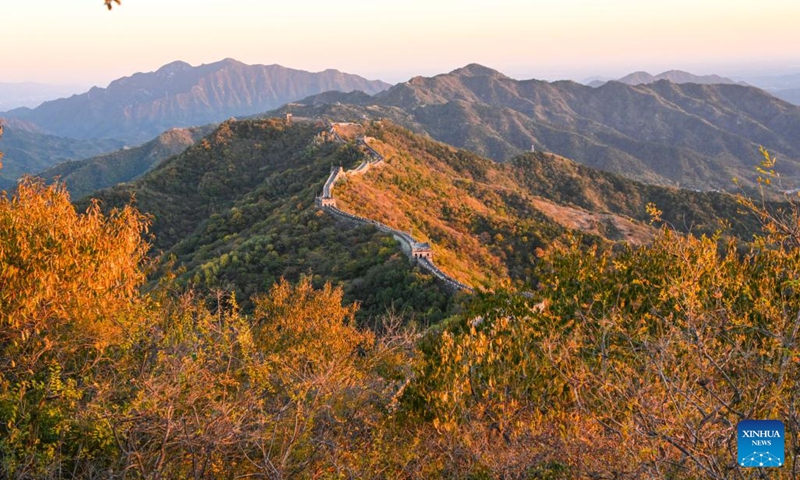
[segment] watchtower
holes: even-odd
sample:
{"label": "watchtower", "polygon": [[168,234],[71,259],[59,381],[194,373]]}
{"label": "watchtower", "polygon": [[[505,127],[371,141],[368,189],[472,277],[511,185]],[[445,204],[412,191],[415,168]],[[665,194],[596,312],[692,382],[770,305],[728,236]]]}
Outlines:
{"label": "watchtower", "polygon": [[423,259],[432,260],[433,253],[431,247],[428,243],[414,243],[412,246],[412,258],[417,259]]}

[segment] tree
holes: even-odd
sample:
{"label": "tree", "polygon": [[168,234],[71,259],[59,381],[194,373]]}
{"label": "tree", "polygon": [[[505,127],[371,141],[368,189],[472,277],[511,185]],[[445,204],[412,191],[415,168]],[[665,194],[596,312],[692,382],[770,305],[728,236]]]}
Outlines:
{"label": "tree", "polygon": [[[535,270],[541,286],[535,299],[497,294],[478,297],[465,315],[450,323],[440,332],[432,332],[423,346],[424,357],[407,399],[410,410],[429,420],[439,433],[430,449],[442,451],[456,477],[482,472],[523,474],[527,465],[537,465],[534,477],[561,474],[571,477],[744,478],[736,462],[736,424],[743,419],[781,419],[786,427],[787,459],[782,474],[792,478],[800,472],[798,392],[800,385],[800,251],[797,199],[787,197],[788,202],[779,205],[742,199],[742,203],[763,223],[763,233],[749,242],[713,236],[682,235],[665,226],[650,246],[609,249],[588,248],[569,238],[550,247]],[[766,152],[760,170],[764,187],[774,161]],[[545,308],[533,306],[543,300]]]}
{"label": "tree", "polygon": [[147,243],[143,237],[148,222],[143,216],[129,207],[104,216],[95,204],[82,214],[76,212],[63,185],[44,186],[40,181],[24,179],[11,199],[4,193],[0,200],[0,438],[1,476],[8,478],[52,475],[54,470],[67,468],[80,472],[90,458],[104,452],[109,455],[110,433],[104,420],[103,402],[118,388],[113,372],[127,342],[141,325],[144,303],[138,293],[145,277]]}
{"label": "tree", "polygon": [[354,473],[360,477],[387,467],[383,459],[399,449],[398,434],[387,414],[407,376],[411,337],[386,333],[381,337],[355,326],[356,305],[342,305],[342,290],[327,285],[316,291],[306,279],[294,287],[284,280],[254,299],[254,315],[242,315],[232,295],[205,296],[176,286],[168,273],[159,285],[142,292],[148,266],[147,219],[130,207],[103,215],[95,203],[83,214],[76,213],[63,187],[24,178],[13,197],[0,197],[0,478],[107,478],[112,473],[145,478],[212,478],[231,475],[250,475],[277,478]]}

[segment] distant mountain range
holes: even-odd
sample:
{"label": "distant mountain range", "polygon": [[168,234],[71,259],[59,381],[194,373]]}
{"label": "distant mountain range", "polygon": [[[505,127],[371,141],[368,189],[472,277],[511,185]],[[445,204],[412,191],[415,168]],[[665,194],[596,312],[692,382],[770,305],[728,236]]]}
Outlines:
{"label": "distant mountain range", "polygon": [[[178,61],[151,73],[141,73],[114,81],[105,89],[95,88],[84,94],[46,103],[35,109],[19,109],[8,112],[19,125],[25,125],[29,148],[7,148],[5,178],[10,179],[22,172],[38,172],[50,167],[55,160],[78,159],[82,150],[94,155],[120,148],[120,142],[90,142],[79,148],[77,142],[48,138],[35,142],[32,136],[56,134],[85,140],[92,138],[122,138],[130,145],[149,140],[175,126],[202,125],[236,116],[255,115],[280,105],[292,104],[270,114],[291,112],[299,116],[355,119],[387,118],[418,133],[426,133],[436,139],[502,161],[532,148],[549,151],[599,169],[619,173],[644,182],[698,189],[732,188],[732,178],[750,179],[758,157],[759,144],[779,155],[778,168],[788,189],[800,186],[800,108],[778,99],[757,88],[738,84],[719,76],[697,76],[675,70],[655,76],[640,72],[595,88],[568,81],[516,80],[476,63],[435,77],[417,77],[389,88],[387,84],[331,70],[314,74],[277,66],[248,65],[229,59],[196,68]],[[102,185],[86,182],[87,188]]]}
{"label": "distant mountain range", "polygon": [[[386,117],[417,132],[426,132],[436,139],[501,161],[532,148],[553,152],[584,164],[646,182],[700,189],[732,188],[732,177],[751,178],[759,158],[758,147],[762,145],[779,155],[779,170],[786,182],[797,186],[800,175],[800,107],[782,101],[757,88],[733,84],[677,84],[663,79],[648,85],[629,85],[614,81],[595,88],[568,81],[550,83],[536,80],[517,81],[489,68],[474,64],[434,77],[416,77],[371,97],[326,94],[322,102],[318,96],[302,100],[308,115],[349,114],[351,118]],[[291,108],[302,116],[304,109],[296,105]]]}
{"label": "distant mountain range", "polygon": [[[640,71],[632,73],[614,81],[631,85],[651,84],[662,80],[666,80],[678,84],[690,83],[707,85],[712,84],[729,84],[748,85],[743,82],[737,82],[729,78],[716,75],[705,75],[701,76],[692,74],[681,70],[670,70],[654,76],[648,72]],[[589,86],[598,87],[608,82],[599,80],[595,80],[588,83]]]}
{"label": "distant mountain range", "polygon": [[[800,74],[787,75],[745,77],[739,81],[716,75],[710,75],[700,76],[678,70],[671,70],[654,76],[646,72],[635,72],[613,81],[634,85],[655,83],[660,80],[667,80],[673,83],[720,84],[733,84],[754,86],[762,89],[776,97],[796,105],[800,105]],[[604,84],[609,80],[593,79],[584,83],[592,87],[598,87]]]}
{"label": "distant mountain range", "polygon": [[83,94],[44,103],[35,109],[21,108],[1,113],[0,117],[10,117],[34,123],[50,134],[81,139],[100,138],[122,139],[131,145],[149,140],[170,128],[202,125],[221,121],[233,116],[252,115],[310,95],[333,90],[346,92],[358,90],[373,94],[385,89],[390,85],[380,81],[370,81],[358,76],[331,70],[315,73],[287,68],[277,65],[248,65],[232,59],[226,59],[219,62],[194,67],[184,62],[170,63],[151,73],[140,73],[113,81],[107,88],[94,88]]}

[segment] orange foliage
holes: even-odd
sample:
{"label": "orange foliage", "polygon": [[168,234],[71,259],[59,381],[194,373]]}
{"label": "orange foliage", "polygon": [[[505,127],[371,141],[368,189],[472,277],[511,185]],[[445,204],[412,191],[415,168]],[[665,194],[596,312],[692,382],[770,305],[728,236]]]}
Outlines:
{"label": "orange foliage", "polygon": [[84,215],[76,212],[63,185],[46,187],[38,181],[28,179],[21,182],[14,198],[0,198],[0,336],[2,343],[18,345],[20,349],[32,348],[34,343],[47,350],[60,338],[68,339],[72,350],[82,348],[103,348],[123,341],[130,320],[125,315],[131,302],[136,298],[145,275],[142,265],[148,246],[141,235],[148,223],[143,216],[130,207],[114,212],[106,219],[95,204]]}
{"label": "orange foliage", "polygon": [[0,450],[5,458],[0,468],[0,476],[41,477],[59,461],[77,462],[86,453],[85,444],[95,442],[99,452],[108,446],[108,432],[98,423],[92,405],[113,393],[107,378],[99,373],[112,368],[117,353],[139,327],[144,304],[138,292],[145,278],[144,261],[148,245],[142,235],[148,223],[141,214],[129,207],[104,216],[95,204],[84,215],[76,212],[62,185],[45,186],[39,181],[24,179],[11,199],[5,195],[0,200]]}

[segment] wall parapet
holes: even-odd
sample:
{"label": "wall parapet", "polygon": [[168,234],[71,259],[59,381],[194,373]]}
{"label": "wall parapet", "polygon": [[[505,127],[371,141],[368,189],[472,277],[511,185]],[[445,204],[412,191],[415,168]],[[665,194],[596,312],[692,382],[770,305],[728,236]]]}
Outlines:
{"label": "wall parapet", "polygon": [[[323,188],[323,195],[317,198],[317,204],[323,209],[337,218],[365,225],[371,225],[380,231],[391,235],[400,242],[411,259],[416,261],[418,265],[432,274],[450,288],[457,291],[475,292],[472,288],[454,279],[439,269],[433,262],[430,247],[427,243],[419,242],[406,232],[395,229],[375,220],[346,212],[337,207],[333,193],[333,187],[341,175],[364,174],[371,166],[384,161],[384,157],[370,147],[363,138],[357,141],[365,147],[371,160],[366,160],[356,168],[346,172],[342,167],[332,167],[331,172]],[[335,134],[335,129],[331,129]]]}

